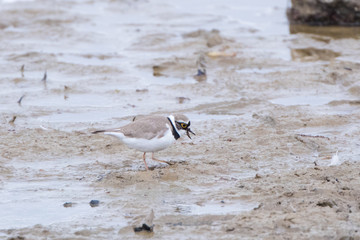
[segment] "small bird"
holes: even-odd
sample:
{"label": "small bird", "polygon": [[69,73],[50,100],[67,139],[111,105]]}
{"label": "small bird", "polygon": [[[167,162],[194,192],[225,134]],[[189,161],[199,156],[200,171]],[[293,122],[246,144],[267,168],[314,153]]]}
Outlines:
{"label": "small bird", "polygon": [[181,131],[185,131],[188,136],[191,140],[190,133],[195,134],[190,128],[190,121],[185,115],[179,114],[174,114],[167,117],[151,115],[153,116],[135,117],[132,122],[119,128],[104,130],[100,130],[92,132],[93,134],[102,133],[117,137],[126,145],[131,148],[144,152],[143,159],[147,171],[148,167],[146,161],[146,152],[152,152],[152,160],[165,163],[170,165],[172,163],[154,158],[154,153],[167,148],[178,139],[181,137]]}

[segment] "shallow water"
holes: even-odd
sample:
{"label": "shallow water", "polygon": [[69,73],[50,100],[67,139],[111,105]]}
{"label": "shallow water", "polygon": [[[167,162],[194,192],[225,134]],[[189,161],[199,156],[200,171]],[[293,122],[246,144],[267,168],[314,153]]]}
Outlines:
{"label": "shallow water", "polygon": [[[357,76],[360,49],[356,46],[357,34],[341,38],[289,30],[285,14],[287,0],[267,1],[189,1],[169,2],[161,0],[141,2],[125,1],[71,1],[63,2],[2,0],[0,4],[0,98],[3,129],[0,169],[0,193],[3,197],[0,208],[5,209],[0,216],[0,235],[7,236],[6,229],[21,229],[40,224],[55,232],[65,229],[64,238],[80,229],[99,228],[99,237],[110,236],[123,230],[132,237],[132,230],[127,228],[136,224],[152,207],[161,224],[172,223],[174,216],[195,217],[199,215],[234,215],[254,209],[259,203],[248,201],[236,185],[243,179],[253,177],[257,174],[271,174],[310,166],[319,157],[319,164],[327,165],[326,159],[338,150],[342,159],[351,161],[360,155],[357,141],[356,116],[359,112],[359,105],[346,102],[359,99]],[[155,164],[155,170],[150,173],[142,172],[141,154],[127,149],[108,138],[88,135],[92,130],[119,126],[128,123],[135,115],[167,113],[185,112],[191,119],[193,130],[198,134],[191,140],[184,140],[159,155],[180,163],[173,168]],[[192,77],[197,73],[196,61],[201,52],[205,54],[207,63],[207,80],[202,82]],[[222,42],[212,47],[206,46],[212,29],[218,29]],[[234,57],[208,57],[208,52],[225,52]],[[95,198],[101,201],[100,207],[91,208],[88,203]],[[299,138],[296,134],[320,135],[326,138],[317,139],[307,136]],[[153,66],[160,66],[162,76],[154,76]],[[77,203],[73,207],[65,208],[61,205],[66,202]],[[46,70],[47,76],[46,85],[41,80]],[[345,102],[334,106],[333,101]],[[24,68],[23,77],[20,69],[23,64]],[[21,104],[16,103],[24,95]],[[10,121],[16,115],[14,123]]]}

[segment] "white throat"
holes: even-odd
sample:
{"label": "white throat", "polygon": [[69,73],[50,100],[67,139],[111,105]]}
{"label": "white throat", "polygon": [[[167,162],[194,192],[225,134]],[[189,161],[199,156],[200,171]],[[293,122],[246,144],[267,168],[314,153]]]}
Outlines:
{"label": "white throat", "polygon": [[173,115],[169,115],[168,118],[170,121],[172,125],[173,130],[175,131],[175,136],[177,133],[180,138],[181,135],[176,126],[176,124],[175,119]]}

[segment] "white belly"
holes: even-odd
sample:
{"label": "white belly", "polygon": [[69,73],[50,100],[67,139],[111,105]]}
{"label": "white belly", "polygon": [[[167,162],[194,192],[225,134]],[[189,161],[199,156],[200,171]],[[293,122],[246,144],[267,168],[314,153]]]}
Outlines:
{"label": "white belly", "polygon": [[160,138],[156,137],[152,139],[148,140],[149,139],[135,138],[130,138],[125,136],[121,133],[115,132],[106,132],[105,134],[114,136],[118,138],[126,145],[130,148],[131,148],[144,152],[156,152],[165,149],[175,142],[175,139],[170,129],[165,133],[165,135]]}

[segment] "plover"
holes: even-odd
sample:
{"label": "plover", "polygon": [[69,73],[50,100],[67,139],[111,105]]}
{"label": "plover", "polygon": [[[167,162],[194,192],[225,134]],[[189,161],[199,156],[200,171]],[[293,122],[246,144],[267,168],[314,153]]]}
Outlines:
{"label": "plover", "polygon": [[185,115],[179,114],[174,114],[167,117],[159,116],[146,116],[133,119],[133,122],[119,128],[104,130],[100,130],[93,132],[93,134],[102,133],[117,137],[126,145],[131,148],[144,152],[143,159],[147,171],[148,167],[146,161],[146,152],[152,152],[152,160],[165,163],[170,165],[172,163],[154,158],[154,153],[167,148],[181,137],[181,130],[185,131],[188,136],[191,140],[190,133],[195,134],[190,128],[190,121]]}

